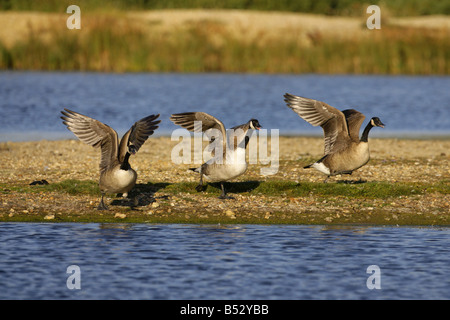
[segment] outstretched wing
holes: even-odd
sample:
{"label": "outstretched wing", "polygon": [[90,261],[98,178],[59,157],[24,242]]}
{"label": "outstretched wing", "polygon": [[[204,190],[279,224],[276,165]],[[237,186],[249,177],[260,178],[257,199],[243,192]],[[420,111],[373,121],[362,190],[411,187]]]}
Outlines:
{"label": "outstretched wing", "polygon": [[127,152],[135,154],[145,142],[154,132],[159,126],[157,126],[162,120],[155,120],[161,115],[157,114],[148,116],[134,123],[132,127],[125,133],[121,140],[119,150],[119,161],[122,162]]}
{"label": "outstretched wing", "polygon": [[101,148],[101,155],[100,170],[103,171],[110,165],[117,163],[118,157],[117,158],[118,144],[118,137],[116,131],[107,125],[102,123],[99,121],[68,109],[63,109],[66,111],[61,111],[63,122],[67,127],[71,131],[83,142],[96,148]]}
{"label": "outstretched wing", "polygon": [[202,112],[185,112],[187,113],[172,114],[170,120],[175,124],[179,125],[184,128],[190,131],[195,132],[205,132],[209,139],[211,144],[208,146],[209,150],[213,150],[220,139],[217,139],[217,136],[214,136],[214,139],[211,139],[210,132],[207,131],[210,129],[215,129],[220,130],[222,137],[222,144],[223,150],[226,150],[226,130],[224,125],[221,121],[209,114]]}
{"label": "outstretched wing", "polygon": [[342,112],[345,116],[349,130],[349,132],[350,136],[353,141],[359,141],[359,134],[360,128],[365,119],[365,115],[361,113],[356,110],[352,109],[346,109],[348,110],[343,110]]}
{"label": "outstretched wing", "polygon": [[344,114],[335,108],[323,102],[286,93],[284,97],[288,107],[289,107],[307,122],[314,126],[321,126],[324,132],[325,142],[324,153],[325,155],[340,150],[341,146],[344,146],[346,141],[350,138],[347,123]]}

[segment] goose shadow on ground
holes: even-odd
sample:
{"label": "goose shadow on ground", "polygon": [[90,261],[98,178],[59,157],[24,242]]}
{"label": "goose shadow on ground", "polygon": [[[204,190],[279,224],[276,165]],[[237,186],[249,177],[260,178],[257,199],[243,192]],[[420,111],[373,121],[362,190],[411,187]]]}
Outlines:
{"label": "goose shadow on ground", "polygon": [[[170,196],[164,195],[160,197],[155,197],[154,194],[158,191],[165,188],[172,183],[148,183],[146,184],[137,184],[129,193],[127,198],[114,199],[110,204],[114,206],[124,206],[132,208],[150,205],[150,204],[154,202],[159,198],[164,198],[166,199]],[[225,182],[224,187],[227,193],[233,194],[249,192],[255,189],[260,185],[260,181],[244,181],[242,182]],[[214,188],[216,188],[221,192],[221,187],[220,183],[207,183]],[[207,186],[205,183],[204,190],[206,190]]]}
{"label": "goose shadow on ground", "polygon": [[357,180],[337,180],[336,183],[345,184],[360,184],[367,183],[367,180],[364,180],[361,179]]}
{"label": "goose shadow on ground", "polygon": [[[259,186],[261,182],[259,181],[244,181],[240,182],[225,182],[224,184],[224,188],[227,194],[230,193],[239,193],[250,192],[255,189]],[[221,185],[218,181],[213,183],[209,183],[212,187],[217,188],[220,192],[221,190]]]}
{"label": "goose shadow on ground", "polygon": [[172,183],[148,183],[146,184],[136,184],[134,188],[130,191],[127,198],[116,199],[111,202],[111,205],[116,206],[124,206],[132,208],[137,207],[146,206],[154,202],[159,198],[168,198],[168,196],[155,197],[154,194],[161,189],[165,188]]}

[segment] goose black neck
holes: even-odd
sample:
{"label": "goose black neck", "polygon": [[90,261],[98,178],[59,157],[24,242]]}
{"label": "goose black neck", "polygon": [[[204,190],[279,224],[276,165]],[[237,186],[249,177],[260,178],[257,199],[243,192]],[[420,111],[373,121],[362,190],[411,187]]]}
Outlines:
{"label": "goose black neck", "polygon": [[131,167],[129,163],[129,161],[130,153],[126,152],[124,159],[120,167],[120,169],[125,170],[129,170]]}
{"label": "goose black neck", "polygon": [[361,137],[360,141],[363,142],[368,142],[368,137],[369,133],[373,126],[371,121],[369,121],[369,122],[365,128]]}
{"label": "goose black neck", "polygon": [[250,139],[246,134],[245,139],[245,144],[244,148],[246,148],[249,142]]}

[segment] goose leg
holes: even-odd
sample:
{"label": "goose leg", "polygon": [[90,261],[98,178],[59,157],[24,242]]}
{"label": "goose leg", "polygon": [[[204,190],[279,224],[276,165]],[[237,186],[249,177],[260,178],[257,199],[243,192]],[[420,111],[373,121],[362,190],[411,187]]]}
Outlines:
{"label": "goose leg", "polygon": [[224,184],[225,183],[221,182],[221,187],[222,193],[219,197],[219,199],[235,199],[231,196],[227,196],[225,191],[224,188]]}
{"label": "goose leg", "polygon": [[323,183],[327,183],[327,182],[330,177],[330,175],[328,175],[324,181],[323,182]]}
{"label": "goose leg", "polygon": [[103,197],[104,199],[104,195],[102,192],[101,201],[98,207],[96,208],[99,210],[108,210],[108,208],[105,204],[104,201]]}
{"label": "goose leg", "polygon": [[138,195],[137,195],[133,197],[132,200],[132,205],[130,206],[131,208],[138,207],[139,205],[139,199]]}
{"label": "goose leg", "polygon": [[195,189],[196,189],[197,192],[199,192],[203,191],[203,174],[200,173],[200,180],[199,185],[197,185]]}

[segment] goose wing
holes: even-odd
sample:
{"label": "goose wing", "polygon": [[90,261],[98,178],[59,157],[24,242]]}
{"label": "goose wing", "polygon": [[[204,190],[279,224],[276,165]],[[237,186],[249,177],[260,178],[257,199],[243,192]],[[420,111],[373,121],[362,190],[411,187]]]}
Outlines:
{"label": "goose wing", "polygon": [[123,162],[126,153],[136,153],[145,142],[154,132],[159,126],[158,125],[162,120],[155,120],[161,115],[157,114],[145,117],[133,124],[133,125],[124,135],[121,140],[119,148],[119,161]]}
{"label": "goose wing", "polygon": [[286,93],[284,99],[288,106],[302,118],[313,126],[321,126],[324,132],[325,140],[324,154],[334,153],[346,146],[350,137],[346,119],[343,113],[335,108],[323,102]]}
{"label": "goose wing", "polygon": [[350,136],[353,141],[359,141],[359,134],[360,128],[365,118],[364,114],[361,113],[356,110],[352,109],[348,109],[342,111],[346,118]]}
{"label": "goose wing", "polygon": [[[226,144],[226,130],[224,125],[221,121],[209,114],[202,112],[187,112],[185,113],[171,114],[170,120],[175,124],[179,125],[184,128],[190,131],[195,132],[204,132],[208,137],[210,141],[209,150],[212,150],[215,146],[221,140],[222,144],[223,150],[225,150]],[[221,135],[221,139],[216,139],[219,137],[210,134],[209,129],[215,129],[220,130]]]}
{"label": "goose wing", "polygon": [[101,152],[100,171],[102,172],[118,161],[118,137],[116,131],[107,125],[99,121],[68,109],[63,109],[66,111],[60,111],[63,115],[61,118],[68,129],[74,133],[81,141],[96,148],[101,148]]}

